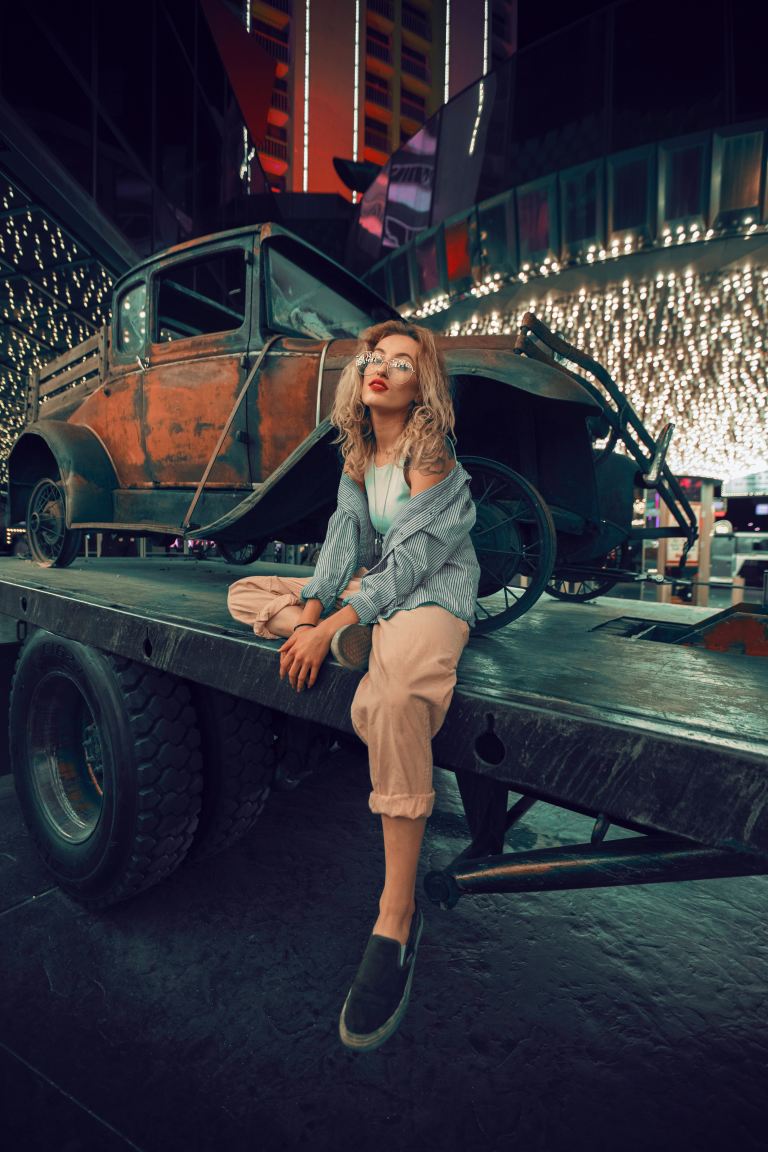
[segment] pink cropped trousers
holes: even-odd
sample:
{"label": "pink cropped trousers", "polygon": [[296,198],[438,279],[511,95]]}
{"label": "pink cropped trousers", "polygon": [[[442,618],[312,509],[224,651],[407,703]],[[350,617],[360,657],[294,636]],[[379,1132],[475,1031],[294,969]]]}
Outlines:
{"label": "pink cropped trousers", "polygon": [[[372,626],[372,650],[367,671],[360,682],[352,702],[351,719],[355,732],[368,747],[372,789],[369,800],[370,811],[393,817],[417,818],[430,815],[434,804],[432,740],[444,721],[456,682],[456,668],[469,636],[469,625],[438,605],[430,605],[399,611]],[[299,593],[308,580],[304,578],[265,576],[244,578],[229,586],[228,609],[234,618],[251,626],[255,634],[272,640],[278,638],[269,629],[269,619],[286,606],[302,603]],[[360,575],[353,578],[336,603],[360,590]]]}

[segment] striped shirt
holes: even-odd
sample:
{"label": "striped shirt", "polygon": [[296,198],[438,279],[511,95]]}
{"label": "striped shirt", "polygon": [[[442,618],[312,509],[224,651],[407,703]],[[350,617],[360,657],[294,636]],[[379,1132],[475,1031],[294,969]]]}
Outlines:
{"label": "striped shirt", "polygon": [[470,535],[476,514],[469,488],[470,477],[458,463],[441,482],[410,498],[395,519],[384,538],[381,559],[374,556],[375,535],[366,498],[353,479],[342,473],[338,492],[337,507],[329,521],[326,538],[317,561],[314,576],[301,591],[302,600],[319,599],[325,612],[331,611],[340,592],[360,567],[368,568],[359,591],[342,602],[352,606],[364,625],[388,618],[397,611],[411,609],[428,604],[438,605],[472,625],[480,572]]}

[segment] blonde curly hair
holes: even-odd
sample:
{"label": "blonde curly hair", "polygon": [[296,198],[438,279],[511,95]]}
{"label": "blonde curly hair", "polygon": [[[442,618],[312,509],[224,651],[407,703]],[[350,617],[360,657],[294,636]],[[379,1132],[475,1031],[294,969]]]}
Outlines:
{"label": "blonde curly hair", "polygon": [[361,483],[367,467],[374,455],[376,446],[369,408],[362,401],[362,378],[356,363],[358,355],[375,348],[379,341],[391,335],[405,336],[414,340],[420,345],[415,367],[420,392],[409,413],[403,430],[395,445],[396,459],[404,459],[408,466],[417,470],[426,470],[445,456],[447,435],[455,440],[455,415],[444,363],[431,329],[392,319],[363,331],[354,359],[342,370],[330,417],[331,422],[339,431],[334,443],[340,444],[346,472]]}

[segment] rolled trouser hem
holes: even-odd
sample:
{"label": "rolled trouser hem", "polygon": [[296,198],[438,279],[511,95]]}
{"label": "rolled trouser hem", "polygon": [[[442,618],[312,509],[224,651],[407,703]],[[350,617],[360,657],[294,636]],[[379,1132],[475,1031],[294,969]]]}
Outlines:
{"label": "rolled trouser hem", "polygon": [[388,795],[371,791],[369,799],[369,806],[372,813],[395,817],[402,817],[412,819],[430,816],[434,807],[435,792],[417,795],[406,794],[396,795]]}
{"label": "rolled trouser hem", "polygon": [[285,639],[285,637],[271,631],[268,626],[268,621],[286,607],[302,605],[302,601],[293,593],[277,593],[268,601],[255,610],[240,613],[237,607],[230,598],[228,607],[231,614],[235,618],[250,625],[255,635],[267,639]]}
{"label": "rolled trouser hem", "polygon": [[302,602],[296,595],[284,594],[276,597],[259,615],[252,625],[254,634],[263,638],[272,639],[285,639],[285,637],[271,631],[267,625],[270,620],[286,607],[301,606]]}

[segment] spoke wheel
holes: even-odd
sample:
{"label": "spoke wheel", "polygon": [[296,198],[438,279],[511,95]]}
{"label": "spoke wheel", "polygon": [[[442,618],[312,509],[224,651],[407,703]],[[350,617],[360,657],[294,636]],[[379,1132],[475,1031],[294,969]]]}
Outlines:
{"label": "spoke wheel", "polygon": [[611,579],[602,580],[594,578],[583,578],[579,579],[554,577],[545,590],[549,595],[556,599],[567,602],[586,602],[608,593],[618,581]]}
{"label": "spoke wheel", "polygon": [[265,548],[267,541],[262,540],[236,545],[217,542],[218,552],[227,563],[240,566],[249,564],[257,560]]}
{"label": "spoke wheel", "polygon": [[83,532],[67,528],[64,490],[59,481],[44,477],[35,486],[28,501],[26,528],[32,558],[37,565],[45,567],[65,567],[72,563],[80,549]]}
{"label": "spoke wheel", "polygon": [[493,631],[520,617],[538,600],[551,576],[556,553],[556,534],[550,511],[538,491],[518,473],[494,461],[477,457],[469,457],[459,460],[471,477],[471,493],[475,502],[477,517],[471,536],[480,567],[480,577],[476,607],[476,633],[485,633]]}
{"label": "spoke wheel", "polygon": [[620,549],[614,549],[602,562],[606,575],[594,573],[594,569],[590,574],[580,575],[576,569],[555,572],[544,590],[552,597],[565,602],[582,603],[592,600],[611,591],[619,581],[610,574],[610,569],[620,569],[622,558]]}

